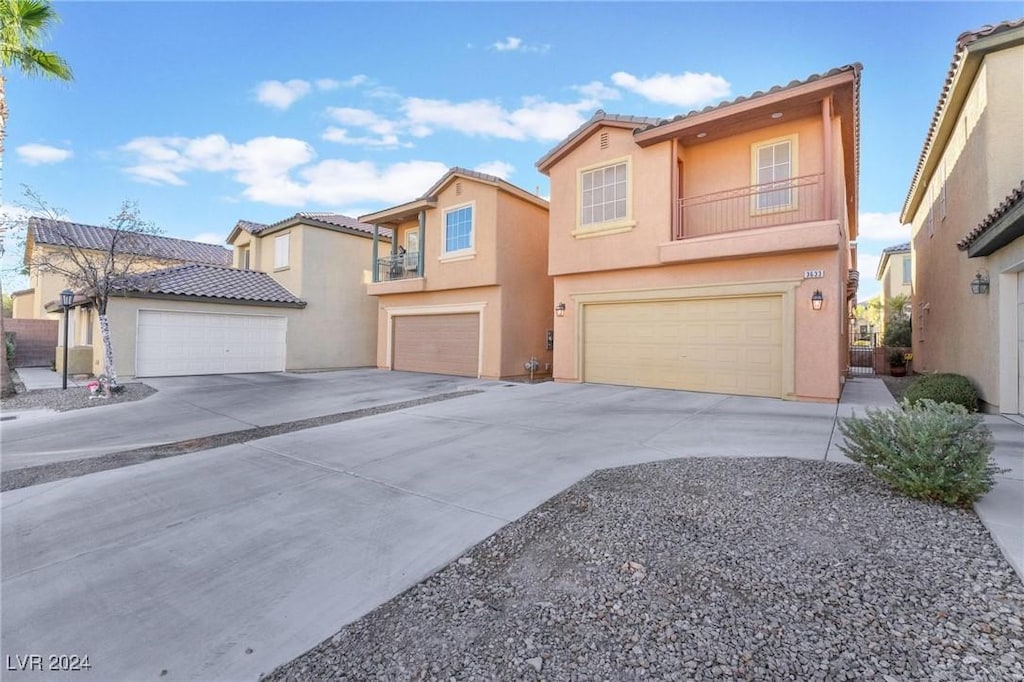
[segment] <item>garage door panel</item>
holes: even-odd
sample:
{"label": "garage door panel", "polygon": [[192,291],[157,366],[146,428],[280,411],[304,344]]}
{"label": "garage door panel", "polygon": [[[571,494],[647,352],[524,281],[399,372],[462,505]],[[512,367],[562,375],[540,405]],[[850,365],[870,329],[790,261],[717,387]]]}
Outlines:
{"label": "garage door panel", "polygon": [[285,370],[287,321],[285,317],[254,315],[141,310],[138,314],[138,330],[136,342],[136,375],[141,376],[172,376],[176,375],[275,372]]}
{"label": "garage door panel", "polygon": [[480,317],[478,313],[397,316],[393,318],[392,347],[392,369],[399,370],[477,377],[479,372],[479,349]]}
{"label": "garage door panel", "polygon": [[592,382],[754,395],[780,396],[782,392],[782,297],[770,297],[684,300],[586,305],[584,310],[583,369],[584,381]]}

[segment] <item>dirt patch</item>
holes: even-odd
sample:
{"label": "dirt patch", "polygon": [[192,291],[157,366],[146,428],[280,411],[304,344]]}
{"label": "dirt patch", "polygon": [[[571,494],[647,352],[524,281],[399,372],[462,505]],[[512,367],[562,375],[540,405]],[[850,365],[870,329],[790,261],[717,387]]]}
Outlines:
{"label": "dirt patch", "polygon": [[901,401],[904,393],[909,385],[913,382],[916,377],[912,375],[908,375],[903,377],[895,377],[888,375],[878,375],[897,402]]}

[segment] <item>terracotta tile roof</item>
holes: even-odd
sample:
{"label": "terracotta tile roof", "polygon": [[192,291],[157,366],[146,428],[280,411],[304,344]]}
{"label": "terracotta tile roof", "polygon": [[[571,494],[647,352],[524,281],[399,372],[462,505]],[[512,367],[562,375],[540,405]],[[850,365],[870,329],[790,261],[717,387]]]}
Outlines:
{"label": "terracotta tile roof", "polygon": [[269,225],[245,220],[240,220],[235,224],[235,229],[239,229],[255,235],[269,228]]}
{"label": "terracotta tile roof", "polygon": [[1024,201],[1024,179],[1019,186],[1012,190],[1006,198],[961,240],[956,244],[959,250],[966,250],[992,226],[1018,204]]}
{"label": "terracotta tile roof", "polygon": [[[354,218],[339,213],[329,212],[299,212],[294,215],[266,226],[253,234],[275,229],[287,224],[295,222],[310,221],[340,227],[369,235],[373,235],[373,225],[361,222]],[[380,234],[390,237],[390,230],[381,227]]]}
{"label": "terracotta tile roof", "polygon": [[934,144],[940,122],[949,100],[956,75],[967,53],[967,48],[973,43],[983,38],[1013,30],[1024,26],[1024,17],[1018,19],[1005,21],[995,25],[987,25],[975,30],[962,33],[957,40],[953,57],[942,87],[912,180],[904,203],[903,212],[906,212],[915,190],[922,178],[926,161]]}
{"label": "terracotta tile roof", "polygon": [[289,305],[297,307],[306,306],[305,302],[292,294],[268,274],[256,271],[201,264],[191,264],[140,274],[131,285],[122,287],[122,291],[152,294],[158,294]]}
{"label": "terracotta tile roof", "polygon": [[753,100],[767,95],[791,89],[842,73],[847,72],[859,74],[863,67],[860,63],[854,63],[831,69],[826,72],[813,74],[802,80],[793,80],[785,85],[776,85],[765,91],[758,90],[746,96],[742,96],[713,105],[707,106],[700,110],[692,110],[685,114],[678,115],[670,119],[660,120],[657,124],[649,126],[646,129],[662,126],[701,114],[726,108],[749,100]]}
{"label": "terracotta tile roof", "polygon": [[[229,265],[232,260],[231,251],[221,246],[188,240],[140,233],[129,233],[131,238],[120,238],[119,248],[124,253],[190,262]],[[30,217],[29,227],[35,243],[60,246],[74,246],[87,249],[107,250],[116,232],[111,228],[88,225],[39,217]]]}
{"label": "terracotta tile roof", "polygon": [[534,165],[541,168],[548,159],[558,154],[563,149],[569,145],[588,129],[596,123],[605,122],[627,124],[635,124],[637,129],[647,129],[665,121],[659,118],[614,114],[607,113],[599,108],[591,117],[540,158]]}
{"label": "terracotta tile roof", "polygon": [[499,186],[514,194],[524,196],[547,207],[548,202],[540,197],[517,186],[500,177],[456,166],[451,168],[423,195],[415,201],[436,199],[436,193],[454,176],[461,176],[479,180]]}
{"label": "terracotta tile roof", "polygon": [[911,250],[911,246],[909,242],[905,243],[883,249],[882,254],[893,254],[909,252]]}

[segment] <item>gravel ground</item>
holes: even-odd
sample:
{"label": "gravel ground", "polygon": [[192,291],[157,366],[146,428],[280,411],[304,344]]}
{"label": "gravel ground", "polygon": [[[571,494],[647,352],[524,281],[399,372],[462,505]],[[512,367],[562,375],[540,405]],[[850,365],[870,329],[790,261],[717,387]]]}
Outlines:
{"label": "gravel ground", "polygon": [[888,375],[878,375],[897,402],[901,401],[904,393],[909,385],[918,377],[915,375],[909,375],[902,377],[895,377]]}
{"label": "gravel ground", "polygon": [[901,498],[871,478],[861,467],[784,459],[686,459],[598,472],[482,542],[461,558],[263,679],[268,680],[631,680],[635,679],[856,680],[1024,680],[1024,588],[973,512]]}
{"label": "gravel ground", "polygon": [[124,383],[122,391],[112,394],[110,398],[91,397],[86,387],[69,386],[67,390],[57,388],[26,391],[22,387],[16,395],[0,401],[0,409],[5,411],[38,408],[46,408],[58,411],[66,411],[145,399],[157,390],[143,383]]}

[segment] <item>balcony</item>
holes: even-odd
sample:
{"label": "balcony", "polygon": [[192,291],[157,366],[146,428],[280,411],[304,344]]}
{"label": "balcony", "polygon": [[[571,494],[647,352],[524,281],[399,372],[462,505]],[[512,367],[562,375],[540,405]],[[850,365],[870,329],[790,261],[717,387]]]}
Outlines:
{"label": "balcony", "polygon": [[673,239],[678,240],[781,225],[819,221],[824,219],[824,190],[823,175],[817,174],[690,197],[678,200],[678,218]]}
{"label": "balcony", "polygon": [[677,219],[671,241],[659,245],[659,262],[666,263],[709,261],[838,248],[843,241],[839,221],[826,219],[824,178],[819,174],[680,199],[677,203]]}
{"label": "balcony", "polygon": [[410,252],[378,258],[376,271],[375,282],[385,282],[422,277],[419,272],[419,252]]}

